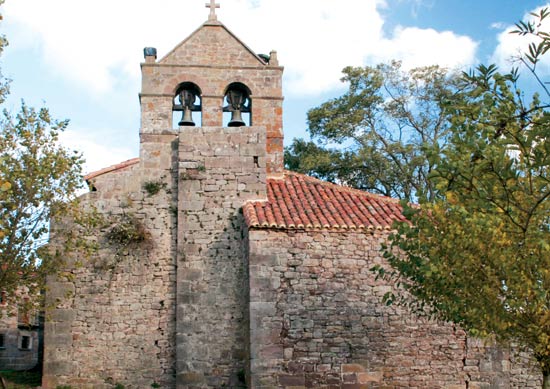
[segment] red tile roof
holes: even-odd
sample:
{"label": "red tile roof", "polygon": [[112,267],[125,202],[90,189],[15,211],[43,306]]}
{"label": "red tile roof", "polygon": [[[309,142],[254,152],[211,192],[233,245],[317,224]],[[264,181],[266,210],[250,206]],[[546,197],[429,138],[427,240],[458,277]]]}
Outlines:
{"label": "red tile roof", "polygon": [[394,220],[405,221],[399,201],[397,200],[329,183],[302,174],[286,171],[283,178],[268,178],[268,201],[249,201],[244,206],[244,215],[248,226],[252,228],[281,229],[348,230],[390,230]]}
{"label": "red tile roof", "polygon": [[[249,228],[280,229],[324,230],[390,230],[394,220],[405,221],[399,201],[394,199],[326,182],[301,174],[285,170],[284,176],[280,178],[267,178],[268,201],[249,201],[243,206],[244,217]],[[134,158],[89,174],[85,176],[86,181],[102,175],[111,172],[124,169],[139,162],[139,158]]]}
{"label": "red tile roof", "polygon": [[135,158],[128,160],[102,169],[88,174],[83,178],[87,181],[88,181],[101,175],[126,168],[135,164],[139,163],[140,158]]}

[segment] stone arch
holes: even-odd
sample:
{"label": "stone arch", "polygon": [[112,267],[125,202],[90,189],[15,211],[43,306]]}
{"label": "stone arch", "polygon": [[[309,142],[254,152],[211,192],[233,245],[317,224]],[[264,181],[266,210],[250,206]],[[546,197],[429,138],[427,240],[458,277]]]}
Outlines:
{"label": "stone arch", "polygon": [[[178,127],[185,126],[196,126],[195,122],[193,118],[193,112],[199,112],[200,117],[199,126],[202,125],[202,89],[196,84],[189,81],[179,83],[174,89],[173,96],[173,124],[177,123]],[[177,112],[182,112],[181,117],[182,118],[176,121]]]}
{"label": "stone arch", "polygon": [[252,125],[253,117],[252,112],[252,92],[248,86],[241,82],[231,82],[225,89],[223,97],[224,126],[235,126]]}
{"label": "stone arch", "polygon": [[224,92],[224,96],[226,95],[228,91],[232,88],[241,88],[250,96],[252,96],[253,95],[251,89],[244,83],[239,81],[235,81],[230,83],[225,87]]}

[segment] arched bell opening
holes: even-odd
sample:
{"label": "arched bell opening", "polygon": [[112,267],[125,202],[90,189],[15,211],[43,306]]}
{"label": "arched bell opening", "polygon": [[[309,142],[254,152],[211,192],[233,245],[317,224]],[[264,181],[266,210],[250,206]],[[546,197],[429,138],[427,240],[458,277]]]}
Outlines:
{"label": "arched bell opening", "polygon": [[[195,125],[202,126],[202,104],[201,97],[202,93],[200,89],[196,84],[189,82],[185,82],[178,85],[173,101],[173,128],[176,129],[183,126],[197,126]],[[194,115],[195,111],[199,115]]]}
{"label": "arched bell opening", "polygon": [[224,95],[223,120],[223,125],[229,127],[252,126],[252,108],[251,91],[247,86],[238,82],[229,84]]}

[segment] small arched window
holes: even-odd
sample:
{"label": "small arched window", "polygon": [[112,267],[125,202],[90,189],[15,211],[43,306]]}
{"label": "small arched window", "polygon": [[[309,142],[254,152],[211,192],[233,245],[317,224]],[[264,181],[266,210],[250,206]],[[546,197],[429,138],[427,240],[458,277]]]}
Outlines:
{"label": "small arched window", "polygon": [[[173,102],[173,127],[176,128],[183,126],[196,126],[195,120],[198,120],[199,126],[202,125],[202,108],[201,97],[202,93],[200,89],[196,84],[189,82],[185,82],[180,84],[176,90]],[[199,112],[199,118],[193,117],[193,112]]]}
{"label": "small arched window", "polygon": [[243,126],[247,125],[252,126],[252,105],[250,89],[245,85],[238,82],[230,84],[227,88],[224,97],[224,106],[223,110],[224,114],[224,126],[235,127]]}

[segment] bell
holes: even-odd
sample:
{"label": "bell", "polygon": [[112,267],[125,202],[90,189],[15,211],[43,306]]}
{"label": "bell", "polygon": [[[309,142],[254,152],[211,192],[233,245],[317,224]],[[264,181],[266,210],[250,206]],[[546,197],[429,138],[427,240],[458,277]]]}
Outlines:
{"label": "bell", "polygon": [[238,127],[246,125],[242,118],[241,111],[242,110],[233,110],[235,111],[231,111],[231,119],[228,124],[229,127]]}
{"label": "bell", "polygon": [[191,109],[187,106],[185,106],[183,112],[182,118],[177,125],[182,126],[195,126],[195,124],[193,120],[192,119],[192,113]]}
{"label": "bell", "polygon": [[231,112],[231,119],[227,126],[232,127],[238,127],[246,125],[242,118],[242,112],[243,108],[246,108],[245,105],[247,98],[246,94],[242,91],[238,89],[230,89],[226,96],[229,104],[226,110]]}
{"label": "bell", "polygon": [[180,126],[196,126],[192,119],[192,108],[194,104],[196,97],[195,93],[191,90],[186,89],[182,89],[179,93],[179,97],[181,105],[183,109],[183,113],[182,118],[178,124]]}

